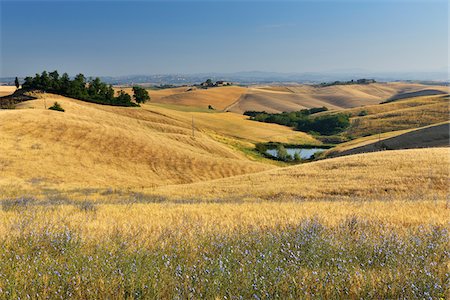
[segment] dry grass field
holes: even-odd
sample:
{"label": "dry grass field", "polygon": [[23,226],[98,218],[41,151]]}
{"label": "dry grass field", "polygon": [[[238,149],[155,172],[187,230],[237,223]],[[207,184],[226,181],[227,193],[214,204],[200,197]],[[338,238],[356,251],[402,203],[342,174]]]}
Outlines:
{"label": "dry grass field", "polygon": [[450,137],[449,136],[449,123],[446,122],[415,129],[411,129],[387,132],[387,133],[360,138],[341,144],[324,153],[327,157],[334,156],[339,156],[385,150],[421,148],[436,147],[444,147],[449,146]]}
{"label": "dry grass field", "polygon": [[432,148],[428,149],[419,149],[387,151],[341,157],[288,167],[275,169],[259,173],[185,185],[159,187],[148,191],[176,199],[202,199],[206,201],[230,201],[235,200],[284,201],[345,199],[357,201],[375,199],[430,199],[436,197],[444,200],[448,194],[448,189],[450,154],[450,148]]}
{"label": "dry grass field", "polygon": [[[310,135],[282,126],[251,121],[241,115],[229,112],[210,112],[189,103],[149,103],[137,108],[128,108],[97,105],[45,93],[36,100],[21,103],[15,110],[0,110],[0,287],[0,299],[46,298],[81,299],[250,299],[289,298],[302,299],[419,298],[446,299],[450,294],[448,286],[449,204],[450,151],[449,147],[385,151],[332,158],[288,167],[246,154],[255,142],[278,141],[288,143],[321,144]],[[376,106],[366,106],[367,116],[357,117],[361,108],[348,110],[354,118],[371,120],[366,127],[356,127],[362,133],[392,124],[387,130],[408,129],[381,134],[383,138],[400,137],[423,123],[438,123],[448,111],[448,100],[439,96],[427,96]],[[374,136],[357,139],[340,147],[347,149],[371,142]],[[56,100],[65,109],[64,113],[46,110]],[[286,93],[286,89],[261,87],[272,93]],[[173,91],[161,89],[160,100],[171,96]],[[195,125],[195,137],[192,137],[192,118]]]}
{"label": "dry grass field", "polygon": [[[267,86],[252,86],[248,87],[230,86],[205,89],[199,89],[187,87],[181,87],[156,90],[148,90],[153,102],[157,103],[193,107],[204,109],[211,105],[217,110],[234,112],[240,114],[249,110],[273,112],[294,111],[306,108],[319,107],[325,106],[332,110],[343,109],[361,106],[374,105],[391,98],[412,97],[436,93],[448,93],[448,86],[429,86],[421,84],[396,82],[394,83],[379,83],[364,85],[341,85],[322,87],[315,87],[311,85]],[[122,89],[131,94],[131,88],[115,87],[116,91]]]}
{"label": "dry grass field", "polygon": [[[386,132],[416,128],[448,121],[450,109],[448,96],[441,96],[432,96],[416,97],[375,106],[367,106],[342,112],[353,115],[351,129],[346,133],[354,137],[358,137],[372,135]],[[362,110],[367,112],[367,116],[357,116]]]}
{"label": "dry grass field", "polygon": [[[180,87],[156,90],[148,89],[149,94],[152,102],[183,106],[191,106],[199,108],[207,109],[210,104],[215,109],[221,111],[236,102],[239,98],[247,89],[243,87],[235,86],[225,86],[223,87],[219,87],[203,89],[192,87]],[[131,94],[132,94],[132,88],[125,88],[115,87],[116,92],[121,89]]]}
{"label": "dry grass field", "polygon": [[9,95],[15,92],[16,91],[16,87],[14,86],[0,86],[0,97]]}
{"label": "dry grass field", "polygon": [[[191,135],[190,124],[141,109],[132,109],[101,106],[50,95],[42,99],[26,102],[21,105],[22,109],[0,111],[1,152],[0,157],[2,171],[0,180],[3,194],[9,185],[34,189],[62,187],[69,189],[84,187],[121,187],[121,188],[192,182],[264,170],[270,166],[248,160],[240,153],[210,138],[201,132],[197,132],[195,139]],[[57,101],[66,109],[65,113],[43,110],[46,101],[47,107]],[[25,109],[25,107],[34,107],[34,109]]]}
{"label": "dry grass field", "polygon": [[[146,105],[142,108],[125,108],[97,105],[49,94],[45,94],[40,99],[21,103],[16,110],[0,110],[0,166],[1,170],[0,183],[2,196],[15,196],[16,192],[26,190],[35,192],[47,189],[70,190],[89,188],[102,188],[135,189],[144,187],[200,181],[265,170],[275,166],[251,160],[239,149],[252,147],[254,142],[273,140],[283,142],[295,141],[312,143],[317,141],[308,135],[279,125],[258,123],[246,120],[243,116],[229,113],[194,113],[182,112],[154,105]],[[43,109],[51,105],[57,100],[67,112],[62,113]],[[192,115],[195,121],[195,137],[192,137]]]}
{"label": "dry grass field", "polygon": [[419,91],[430,90],[434,90],[440,93],[448,93],[448,87],[444,86],[429,86],[420,84],[404,83],[398,83],[379,83],[364,85],[341,85],[322,87],[316,87],[308,85],[298,85],[283,87],[265,87],[249,88],[246,93],[242,95],[238,102],[228,108],[228,110],[233,112],[242,113],[249,110],[264,111],[277,113],[285,111],[294,111],[307,108],[326,106],[330,109],[342,109],[377,104],[393,97],[397,97],[401,98],[403,94],[417,92],[408,96],[420,95]]}

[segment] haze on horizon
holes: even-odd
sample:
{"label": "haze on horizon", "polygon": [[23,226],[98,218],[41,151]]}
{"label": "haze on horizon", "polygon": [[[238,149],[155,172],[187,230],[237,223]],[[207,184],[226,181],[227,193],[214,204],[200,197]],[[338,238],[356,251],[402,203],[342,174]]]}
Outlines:
{"label": "haze on horizon", "polygon": [[82,73],[99,76],[115,76],[137,74],[197,73],[250,71],[291,72],[325,72],[329,71],[359,69],[377,72],[403,72],[448,71],[448,1],[317,1],[166,1],[7,1],[1,0],[1,58],[0,77],[32,75],[43,70],[57,70],[71,74]]}

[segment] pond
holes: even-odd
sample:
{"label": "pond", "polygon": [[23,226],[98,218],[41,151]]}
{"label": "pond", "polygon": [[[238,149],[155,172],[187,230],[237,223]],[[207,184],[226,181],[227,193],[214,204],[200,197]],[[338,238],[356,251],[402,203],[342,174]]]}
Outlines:
{"label": "pond", "polygon": [[[292,157],[294,157],[295,153],[298,153],[302,159],[310,159],[315,153],[319,153],[329,149],[321,148],[285,148],[288,154]],[[277,149],[269,149],[265,152],[274,157],[278,157],[278,154]]]}

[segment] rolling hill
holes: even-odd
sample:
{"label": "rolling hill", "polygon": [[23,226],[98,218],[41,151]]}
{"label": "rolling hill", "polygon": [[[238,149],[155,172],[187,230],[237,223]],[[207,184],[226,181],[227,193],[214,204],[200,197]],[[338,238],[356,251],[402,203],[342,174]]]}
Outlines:
{"label": "rolling hill", "polygon": [[311,163],[275,169],[258,173],[239,176],[205,182],[174,186],[166,186],[148,190],[148,192],[176,199],[193,199],[207,201],[237,201],[241,202],[257,200],[264,201],[296,201],[319,200],[347,200],[358,201],[398,199],[404,200],[423,199],[423,195],[429,195],[433,193],[438,197],[446,197],[448,190],[450,148],[431,148],[427,149],[395,150],[353,155],[323,160]]}
{"label": "rolling hill", "polygon": [[[436,85],[432,86],[415,83],[391,82],[389,83],[357,84],[349,85],[335,85],[322,87],[302,84],[279,86],[252,86],[248,87],[230,86],[205,89],[198,89],[187,86],[157,90],[148,89],[152,102],[163,104],[179,106],[179,110],[185,107],[194,107],[198,109],[207,109],[210,104],[216,110],[233,112],[242,114],[246,111],[265,111],[275,113],[286,111],[296,111],[300,109],[325,106],[331,110],[339,110],[363,106],[379,104],[384,101],[393,101],[413,97],[439,95],[448,93],[448,87]],[[117,91],[122,89],[131,94],[131,88],[115,87]]]}
{"label": "rolling hill", "polygon": [[[52,193],[81,194],[95,194],[100,197],[106,191],[139,191],[145,194],[172,197],[216,197],[224,191],[224,197],[259,198],[270,199],[303,197],[307,198],[344,197],[351,195],[370,196],[369,184],[374,178],[366,172],[381,174],[381,168],[395,165],[404,172],[423,172],[422,167],[437,164],[430,154],[445,160],[446,149],[431,149],[413,153],[423,160],[417,162],[420,166],[407,170],[402,164],[408,152],[379,153],[365,156],[353,156],[343,160],[327,160],[285,169],[275,168],[280,164],[260,157],[250,151],[256,143],[270,141],[297,144],[322,144],[311,135],[278,125],[251,121],[241,114],[207,109],[193,105],[197,96],[203,104],[207,99],[222,102],[246,90],[240,87],[226,87],[186,92],[183,88],[158,90],[160,99],[183,99],[175,103],[147,103],[136,109],[93,104],[51,94],[37,94],[38,99],[20,103],[15,110],[0,110],[0,185],[2,198],[32,193],[47,197]],[[375,150],[377,139],[382,138],[389,149],[445,146],[447,124],[438,124],[448,120],[448,96],[434,95],[402,99],[385,104],[331,111],[325,113],[343,112],[352,115],[353,128],[348,133],[360,138],[338,146],[332,151],[350,154]],[[279,95],[286,95],[292,87],[259,87],[258,92]],[[63,113],[46,110],[57,100],[67,112]],[[294,170],[295,175],[284,179],[282,170]],[[241,186],[241,178],[249,178],[250,186]],[[408,191],[409,183],[402,182],[400,192]],[[387,191],[396,193],[400,191],[388,185]],[[254,177],[235,177],[256,172]],[[416,131],[411,129],[437,124]],[[362,181],[354,182],[354,176],[358,176]],[[294,182],[295,177],[299,180],[298,188]],[[214,181],[230,177],[229,181]],[[403,173],[397,176],[416,176]],[[187,93],[192,99],[184,98]],[[349,90],[353,86],[343,86]],[[361,110],[367,112],[362,117]],[[391,182],[388,177],[383,182]]]}
{"label": "rolling hill", "polygon": [[[84,189],[112,189],[125,190],[153,186],[201,181],[266,170],[274,167],[274,164],[266,164],[249,159],[238,147],[252,147],[252,142],[273,140],[286,141],[304,139],[311,142],[316,141],[307,134],[293,131],[287,127],[253,122],[248,120],[243,116],[230,113],[190,113],[178,111],[151,104],[145,105],[141,108],[129,108],[98,105],[51,94],[40,94],[38,99],[20,103],[15,110],[0,110],[0,178],[1,196],[12,196],[33,191],[37,193],[54,190],[80,192]],[[45,109],[52,105],[57,100],[66,111],[62,113]],[[195,137],[192,136],[192,115],[195,120]]]}
{"label": "rolling hill", "polygon": [[339,145],[332,150],[328,151],[327,156],[339,156],[370,152],[386,150],[438,147],[448,147],[450,144],[450,138],[449,134],[450,130],[449,122],[444,122],[446,123],[423,127],[418,129],[406,130],[390,132],[385,136],[374,135],[367,138],[358,139]]}
{"label": "rolling hill", "polygon": [[377,104],[386,100],[395,97],[398,99],[415,95],[430,95],[448,93],[448,87],[442,86],[432,87],[420,84],[404,83],[375,83],[366,85],[338,85],[334,86],[318,87],[307,85],[298,85],[282,87],[249,88],[246,93],[241,96],[238,101],[228,108],[229,111],[240,113],[250,110],[265,111],[275,113],[286,111],[295,111],[306,108],[318,107],[325,106],[332,110],[336,110],[361,106]]}

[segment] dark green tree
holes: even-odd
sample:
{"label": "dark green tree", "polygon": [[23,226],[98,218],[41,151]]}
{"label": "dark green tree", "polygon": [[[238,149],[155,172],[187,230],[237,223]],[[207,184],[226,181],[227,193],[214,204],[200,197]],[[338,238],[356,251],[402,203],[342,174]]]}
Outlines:
{"label": "dark green tree", "polygon": [[44,90],[45,91],[51,90],[51,80],[47,72],[45,71],[43,71],[40,78],[40,89]]}
{"label": "dark green tree", "polygon": [[17,89],[20,87],[20,83],[19,82],[18,77],[15,77],[15,85]]}
{"label": "dark green tree", "polygon": [[120,90],[118,95],[114,100],[114,101],[116,105],[121,105],[128,106],[131,102],[131,96],[122,90]]}
{"label": "dark green tree", "polygon": [[60,92],[64,95],[67,95],[68,91],[69,91],[70,85],[71,84],[69,76],[67,73],[63,73],[59,81],[59,88]]}
{"label": "dark green tree", "polygon": [[57,92],[61,89],[60,88],[59,74],[56,69],[55,71],[49,73],[50,83],[50,90],[56,92]]}
{"label": "dark green tree", "polygon": [[139,103],[144,103],[151,99],[146,89],[143,88],[138,86],[133,86],[132,91],[133,89],[134,96],[133,96],[136,102]]}
{"label": "dark green tree", "polygon": [[25,77],[23,85],[22,83],[22,88],[25,89],[29,89],[33,88],[33,78],[28,76],[26,77]]}

